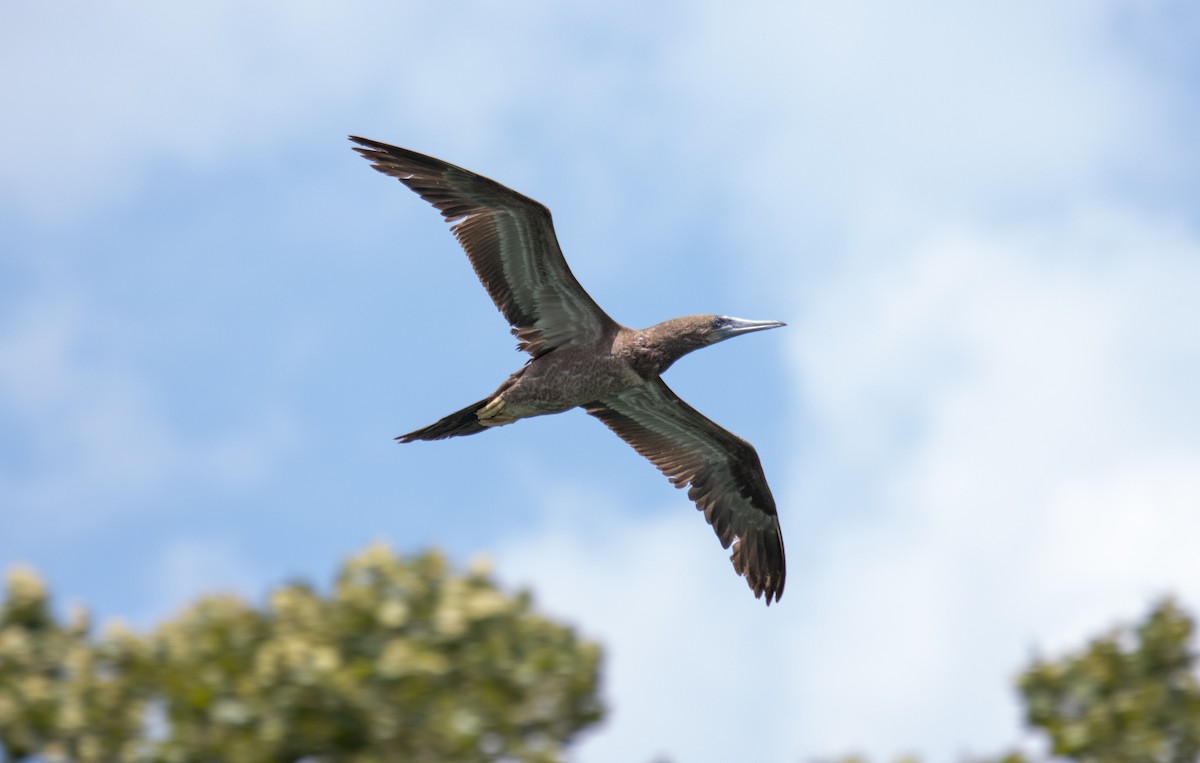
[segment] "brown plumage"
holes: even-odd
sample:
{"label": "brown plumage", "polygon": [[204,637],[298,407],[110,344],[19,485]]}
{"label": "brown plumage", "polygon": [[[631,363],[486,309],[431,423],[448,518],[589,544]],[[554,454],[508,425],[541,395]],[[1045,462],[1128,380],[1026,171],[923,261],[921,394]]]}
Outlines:
{"label": "brown plumage", "polygon": [[753,321],[714,315],[685,316],[639,330],[622,326],[606,315],[573,277],[559,247],[548,208],[490,179],[436,159],[383,143],[351,136],[357,150],[379,171],[398,179],[443,213],[488,292],[512,327],[521,349],[533,357],[491,395],[427,427],[396,438],[404,443],[473,434],[524,418],[582,407],[654,464],[676,487],[689,487],[688,494],[714,530],[723,547],[731,549],[734,568],[768,605],[782,596],[786,574],[785,553],[775,504],[754,446],[712,422],[680,399],[662,380],[660,375],[684,354],[737,335],[784,325],[773,321]]}

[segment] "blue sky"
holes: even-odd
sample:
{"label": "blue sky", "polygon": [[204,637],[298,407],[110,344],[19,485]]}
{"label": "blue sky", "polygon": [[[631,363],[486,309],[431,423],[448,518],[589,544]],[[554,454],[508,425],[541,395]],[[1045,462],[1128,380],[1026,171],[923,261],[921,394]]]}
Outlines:
{"label": "blue sky", "polygon": [[[883,758],[919,751],[935,762],[1001,749],[1021,736],[1011,679],[1034,649],[1062,650],[1172,591],[1200,610],[1200,301],[1200,14],[1187,2],[660,3],[209,3],[184,7],[132,0],[110,4],[15,4],[0,17],[0,420],[0,565],[34,564],[63,601],[88,601],[101,616],[150,625],[201,592],[232,588],[253,597],[290,577],[326,580],[343,557],[380,538],[405,551],[440,545],[461,560],[486,553],[508,585],[531,585],[545,610],[606,643],[610,721],[575,749],[577,760],[794,760],[861,750]],[[694,354],[669,371],[668,382],[697,408],[757,445],[779,502],[791,566],[786,597],[768,610],[753,599],[686,498],[597,423],[577,411],[454,441],[398,446],[390,440],[483,396],[524,360],[436,212],[349,151],[347,132],[411,147],[489,175],[549,205],[574,273],[614,318],[636,327],[694,311],[783,320],[790,326]]]}

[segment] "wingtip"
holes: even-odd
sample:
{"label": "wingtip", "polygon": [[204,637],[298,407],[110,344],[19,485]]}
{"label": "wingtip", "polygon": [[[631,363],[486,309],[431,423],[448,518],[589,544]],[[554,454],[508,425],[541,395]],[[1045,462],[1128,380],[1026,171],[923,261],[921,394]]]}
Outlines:
{"label": "wingtip", "polygon": [[786,556],[778,526],[775,524],[774,533],[767,533],[765,537],[752,533],[744,537],[737,537],[730,558],[736,573],[743,576],[756,598],[765,598],[767,607],[781,599],[786,581]]}
{"label": "wingtip", "polygon": [[781,581],[778,585],[772,581],[756,587],[752,584],[756,598],[765,598],[765,604],[769,607],[773,602],[777,602],[782,598],[783,590],[783,585]]}
{"label": "wingtip", "polygon": [[352,146],[353,149],[369,160],[374,161],[382,154],[387,154],[393,147],[388,144],[354,135],[349,135],[348,140],[359,145]]}

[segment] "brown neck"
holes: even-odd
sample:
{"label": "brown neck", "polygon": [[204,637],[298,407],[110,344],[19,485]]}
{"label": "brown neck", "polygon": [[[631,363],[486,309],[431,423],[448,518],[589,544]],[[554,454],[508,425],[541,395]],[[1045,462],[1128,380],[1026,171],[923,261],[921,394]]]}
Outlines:
{"label": "brown neck", "polygon": [[648,379],[659,376],[681,357],[712,342],[712,316],[698,315],[672,319],[644,329],[627,329],[628,333],[623,343],[623,354],[641,377]]}

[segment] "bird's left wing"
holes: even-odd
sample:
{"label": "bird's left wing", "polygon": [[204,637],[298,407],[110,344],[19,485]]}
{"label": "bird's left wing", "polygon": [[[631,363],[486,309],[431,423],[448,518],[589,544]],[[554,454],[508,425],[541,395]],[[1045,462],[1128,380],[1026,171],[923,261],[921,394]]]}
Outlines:
{"label": "bird's left wing", "polygon": [[535,356],[572,341],[591,341],[619,327],[591,298],[572,274],[558,244],[549,210],[543,205],[499,183],[465,169],[410,150],[351,135],[357,150],[380,172],[395,177],[440,211],[468,256],[479,279],[512,327],[522,349]]}
{"label": "bird's left wing", "polygon": [[768,605],[782,596],[786,573],[785,553],[775,503],[765,478],[757,453],[751,444],[715,424],[679,398],[660,378],[627,392],[586,405],[587,412],[596,417],[650,461],[678,487],[690,485],[688,495],[703,513],[725,548],[733,547],[731,559],[737,573],[744,576],[758,598],[765,594]]}

